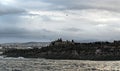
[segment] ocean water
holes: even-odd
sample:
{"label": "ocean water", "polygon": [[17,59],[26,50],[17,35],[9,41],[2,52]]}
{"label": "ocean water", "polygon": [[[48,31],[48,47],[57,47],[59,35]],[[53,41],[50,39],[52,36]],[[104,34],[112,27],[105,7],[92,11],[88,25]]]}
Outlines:
{"label": "ocean water", "polygon": [[0,71],[120,71],[120,61],[96,61],[80,60],[59,60],[43,59],[31,59],[33,58],[28,59],[20,57],[18,58],[6,58],[0,57]]}

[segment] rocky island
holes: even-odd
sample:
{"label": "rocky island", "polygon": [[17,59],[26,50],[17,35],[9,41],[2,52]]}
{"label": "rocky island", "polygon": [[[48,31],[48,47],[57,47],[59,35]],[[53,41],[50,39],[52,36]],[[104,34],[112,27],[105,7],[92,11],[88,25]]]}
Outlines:
{"label": "rocky island", "polygon": [[67,41],[63,41],[60,37],[60,39],[54,41],[49,44],[48,46],[40,48],[26,49],[7,49],[3,52],[2,56],[3,55],[7,57],[18,57],[33,58],[39,58],[54,59],[67,59],[82,60],[120,60],[120,41],[109,42],[105,41],[107,42],[98,42],[82,43],[78,43],[73,41],[75,40],[70,41],[66,40]]}

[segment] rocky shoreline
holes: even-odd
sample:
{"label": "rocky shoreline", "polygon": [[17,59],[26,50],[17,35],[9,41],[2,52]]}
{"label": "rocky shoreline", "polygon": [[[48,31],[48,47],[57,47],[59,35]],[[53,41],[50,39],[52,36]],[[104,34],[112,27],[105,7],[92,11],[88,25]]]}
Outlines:
{"label": "rocky shoreline", "polygon": [[79,60],[120,60],[120,41],[108,42],[101,42],[85,43],[76,43],[72,40],[73,41],[63,41],[62,39],[58,39],[58,40],[51,42],[51,44],[49,46],[43,47],[39,49],[40,48],[26,49],[9,49],[8,51],[8,49],[4,51],[2,55],[6,56],[7,57],[18,57],[33,58],[39,58],[54,59],[68,59],[72,60],[70,59]]}

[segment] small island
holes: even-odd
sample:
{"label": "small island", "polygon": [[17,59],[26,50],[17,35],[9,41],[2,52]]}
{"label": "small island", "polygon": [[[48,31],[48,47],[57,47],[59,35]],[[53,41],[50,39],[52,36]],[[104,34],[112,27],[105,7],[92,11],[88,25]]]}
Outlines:
{"label": "small island", "polygon": [[69,41],[67,40],[63,41],[61,38],[51,42],[48,46],[44,47],[38,48],[37,47],[32,49],[7,49],[3,52],[2,56],[3,55],[7,57],[17,57],[32,58],[39,58],[54,59],[66,59],[70,60],[68,59],[79,60],[120,60],[120,41],[106,42],[108,41],[104,42],[94,42],[84,43],[80,43],[74,42],[74,40]]}

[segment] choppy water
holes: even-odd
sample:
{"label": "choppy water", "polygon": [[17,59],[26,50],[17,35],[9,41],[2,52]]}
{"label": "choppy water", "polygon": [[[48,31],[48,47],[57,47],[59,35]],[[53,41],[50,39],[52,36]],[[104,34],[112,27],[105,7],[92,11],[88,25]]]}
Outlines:
{"label": "choppy water", "polygon": [[92,61],[76,60],[58,60],[42,59],[32,59],[16,58],[0,58],[0,71],[110,71],[114,70],[115,71],[119,71],[120,69],[120,61]]}

